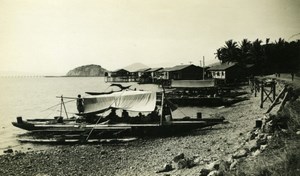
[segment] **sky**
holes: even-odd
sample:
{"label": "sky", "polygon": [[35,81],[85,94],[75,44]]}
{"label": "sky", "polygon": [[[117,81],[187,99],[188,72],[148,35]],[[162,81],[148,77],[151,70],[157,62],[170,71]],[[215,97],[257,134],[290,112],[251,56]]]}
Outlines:
{"label": "sky", "polygon": [[224,45],[226,41],[232,39],[238,42],[245,38],[253,41],[258,38],[264,41],[267,37],[274,41],[281,37],[288,41],[300,39],[300,0],[180,0],[41,0],[0,0],[0,71],[10,71],[44,75],[65,75],[69,70],[82,65],[97,64],[109,70],[113,70],[125,67],[133,63],[139,62],[152,67],[164,67],[191,63],[199,65],[204,56],[206,65],[219,61],[215,57],[216,50]]}

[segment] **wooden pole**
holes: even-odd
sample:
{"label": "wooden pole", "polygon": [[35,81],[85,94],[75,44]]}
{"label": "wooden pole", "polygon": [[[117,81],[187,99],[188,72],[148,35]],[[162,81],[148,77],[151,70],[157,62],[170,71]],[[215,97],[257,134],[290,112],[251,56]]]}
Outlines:
{"label": "wooden pole", "polygon": [[63,102],[63,97],[62,99],[63,96],[61,94],[61,100],[60,113],[60,118],[62,115],[62,108],[63,104],[62,106]]}
{"label": "wooden pole", "polygon": [[253,86],[254,84],[255,97],[257,97],[257,86],[255,78],[253,82],[254,82]]}
{"label": "wooden pole", "polygon": [[[269,113],[276,104],[277,103],[279,99],[282,95],[283,94],[286,92],[286,87],[283,88],[283,89],[276,98],[266,112],[267,113]],[[286,98],[285,96],[284,101]]]}
{"label": "wooden pole", "polygon": [[264,98],[264,84],[262,81],[261,86],[261,103],[260,108],[263,108]]}
{"label": "wooden pole", "polygon": [[64,109],[67,119],[69,119],[68,116],[67,112],[64,101],[63,102],[63,97],[61,98]]}
{"label": "wooden pole", "polygon": [[163,115],[164,101],[164,92],[165,94],[164,90],[164,86],[163,88],[162,96],[161,105],[161,112],[160,121],[160,125],[164,124],[163,123]]}
{"label": "wooden pole", "polygon": [[205,57],[203,55],[203,69],[202,69],[203,71],[202,75],[203,73],[203,79],[204,81],[204,76],[205,70],[204,72],[205,62]]}
{"label": "wooden pole", "polygon": [[286,91],[286,92],[281,103],[279,107],[279,111],[282,110],[282,109],[286,103],[287,99],[287,98],[289,95],[289,91]]}
{"label": "wooden pole", "polygon": [[276,83],[275,80],[272,84],[273,97],[273,101],[275,101],[276,95]]}
{"label": "wooden pole", "polygon": [[86,141],[88,141],[90,136],[92,133],[95,127],[99,122],[102,117],[103,116],[100,116],[97,121],[95,125],[94,124],[94,128],[93,126],[85,140]]}

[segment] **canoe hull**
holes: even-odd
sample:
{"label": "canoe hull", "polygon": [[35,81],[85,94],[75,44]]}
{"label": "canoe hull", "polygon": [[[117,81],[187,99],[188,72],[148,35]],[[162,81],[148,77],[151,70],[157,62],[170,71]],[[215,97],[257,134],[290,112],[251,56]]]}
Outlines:
{"label": "canoe hull", "polygon": [[42,124],[35,123],[24,121],[20,122],[11,122],[14,126],[28,131],[41,133],[45,133],[64,134],[87,134],[92,131],[93,135],[100,136],[112,136],[110,135],[119,136],[156,136],[171,135],[185,132],[210,126],[213,126],[224,122],[224,119],[220,118],[219,119],[213,118],[215,119],[202,119],[180,120],[176,120],[167,122],[163,122],[163,124],[155,123],[145,123],[133,124],[127,123],[105,124],[93,124],[71,123]]}

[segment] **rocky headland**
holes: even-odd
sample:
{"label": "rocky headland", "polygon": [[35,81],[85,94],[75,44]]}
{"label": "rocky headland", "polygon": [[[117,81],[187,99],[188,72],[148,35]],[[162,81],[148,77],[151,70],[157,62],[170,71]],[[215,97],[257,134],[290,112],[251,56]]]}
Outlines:
{"label": "rocky headland", "polygon": [[96,65],[92,64],[90,65],[86,65],[75,68],[69,71],[66,75],[66,76],[73,77],[97,77],[97,76],[101,77],[105,76],[105,72],[107,72],[107,70],[99,65]]}

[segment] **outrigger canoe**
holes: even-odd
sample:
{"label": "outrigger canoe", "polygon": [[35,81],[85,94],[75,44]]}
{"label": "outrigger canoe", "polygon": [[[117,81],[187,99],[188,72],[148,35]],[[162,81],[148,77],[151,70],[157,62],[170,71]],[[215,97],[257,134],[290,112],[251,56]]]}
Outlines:
{"label": "outrigger canoe", "polygon": [[94,138],[94,139],[106,137],[135,136],[155,135],[159,136],[168,135],[185,132],[200,128],[216,125],[224,122],[224,118],[214,118],[204,119],[200,118],[194,119],[187,117],[180,119],[172,119],[171,109],[169,114],[164,113],[164,108],[171,108],[163,105],[169,101],[164,101],[164,97],[162,97],[161,106],[161,115],[156,120],[142,121],[114,121],[98,115],[96,115],[112,109],[120,109],[128,111],[143,112],[152,112],[156,110],[156,92],[144,91],[123,90],[123,91],[99,95],[92,95],[84,98],[84,113],[76,114],[81,118],[94,117],[98,118],[97,123],[79,122],[76,119],[59,121],[47,120],[41,120],[35,119],[23,120],[22,117],[17,117],[17,122],[11,122],[16,127],[33,132],[47,134],[58,134],[62,135],[77,134],[82,134],[89,135],[85,138],[88,139]]}

